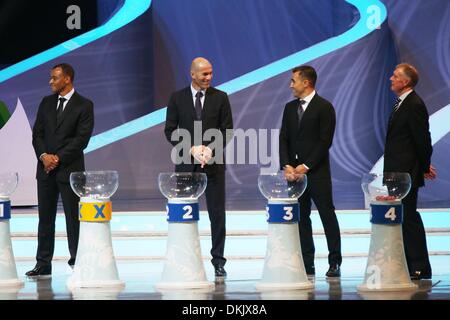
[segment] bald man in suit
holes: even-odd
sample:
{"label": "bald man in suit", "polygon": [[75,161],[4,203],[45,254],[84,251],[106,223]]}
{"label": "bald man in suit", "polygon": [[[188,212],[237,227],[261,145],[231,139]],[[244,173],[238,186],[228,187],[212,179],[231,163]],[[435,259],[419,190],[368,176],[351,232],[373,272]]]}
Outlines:
{"label": "bald man in suit", "polygon": [[[226,262],[224,255],[225,238],[226,232],[225,221],[225,163],[223,150],[212,150],[207,146],[212,142],[204,140],[204,132],[212,128],[221,132],[223,149],[232,137],[233,123],[231,109],[228,97],[226,93],[210,86],[213,73],[212,64],[206,58],[198,57],[192,61],[190,73],[192,80],[190,86],[173,93],[168,104],[165,128],[165,134],[168,141],[175,146],[179,142],[172,139],[172,134],[178,129],[186,129],[191,135],[190,148],[190,155],[186,156],[187,160],[175,165],[175,172],[201,172],[206,173],[208,181],[205,193],[208,212],[211,224],[212,247],[211,252],[212,258],[211,262],[214,267],[217,282],[223,280],[227,275],[224,266]],[[198,139],[202,143],[196,145],[194,128],[196,122],[202,125],[202,136]],[[211,164],[211,158],[215,158]]]}

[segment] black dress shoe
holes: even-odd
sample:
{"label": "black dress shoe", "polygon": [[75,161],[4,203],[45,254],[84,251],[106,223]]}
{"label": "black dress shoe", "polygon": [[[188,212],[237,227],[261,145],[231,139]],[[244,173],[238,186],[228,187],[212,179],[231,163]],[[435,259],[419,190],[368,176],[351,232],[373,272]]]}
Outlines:
{"label": "black dress shoe", "polygon": [[326,271],[326,276],[329,277],[339,277],[341,276],[340,267],[339,265],[330,265],[330,266],[327,272]]}
{"label": "black dress shoe", "polygon": [[36,277],[43,278],[47,278],[51,277],[51,266],[36,266],[35,268],[25,273],[26,276],[32,278],[38,278]]}
{"label": "black dress shoe", "polygon": [[411,273],[410,274],[410,279],[413,280],[431,279],[432,277],[430,272],[415,271]]}
{"label": "black dress shoe", "polygon": [[224,268],[223,266],[215,266],[215,277],[218,278],[226,278],[227,274],[227,273]]}
{"label": "black dress shoe", "polygon": [[308,276],[314,276],[315,274],[315,267],[314,265],[312,266],[305,266],[305,269]]}

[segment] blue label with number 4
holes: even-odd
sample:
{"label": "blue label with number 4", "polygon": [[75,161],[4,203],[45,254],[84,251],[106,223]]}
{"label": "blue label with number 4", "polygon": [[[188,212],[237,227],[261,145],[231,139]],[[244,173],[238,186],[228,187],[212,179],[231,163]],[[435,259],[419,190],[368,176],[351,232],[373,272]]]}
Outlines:
{"label": "blue label with number 4", "polygon": [[168,203],[167,206],[168,216],[167,221],[172,222],[191,222],[199,220],[199,205],[197,201],[193,203]]}
{"label": "blue label with number 4", "polygon": [[371,204],[371,217],[370,222],[376,224],[387,224],[385,225],[394,224],[401,224],[403,219],[402,220],[403,214],[403,204],[388,205],[390,204]]}
{"label": "blue label with number 4", "polygon": [[267,222],[272,223],[297,223],[299,220],[299,206],[298,201],[294,203],[269,203],[267,209]]}

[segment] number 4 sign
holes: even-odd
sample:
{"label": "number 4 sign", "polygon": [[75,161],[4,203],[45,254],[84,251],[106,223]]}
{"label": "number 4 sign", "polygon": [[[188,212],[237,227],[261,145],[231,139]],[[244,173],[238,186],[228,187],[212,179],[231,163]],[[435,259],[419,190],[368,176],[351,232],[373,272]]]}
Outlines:
{"label": "number 4 sign", "polygon": [[403,219],[402,220],[403,214],[403,208],[402,204],[395,205],[389,204],[390,205],[378,204],[371,204],[371,218],[370,222],[376,224],[401,224]]}

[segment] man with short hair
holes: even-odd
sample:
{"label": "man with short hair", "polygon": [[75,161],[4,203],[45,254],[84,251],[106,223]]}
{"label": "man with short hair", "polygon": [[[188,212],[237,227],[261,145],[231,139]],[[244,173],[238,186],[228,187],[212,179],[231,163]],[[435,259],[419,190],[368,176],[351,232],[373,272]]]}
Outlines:
{"label": "man with short hair", "polygon": [[331,103],[317,94],[315,88],[317,77],[316,71],[310,66],[301,66],[293,69],[290,86],[296,99],[285,105],[279,139],[279,146],[280,164],[288,181],[294,181],[302,174],[307,174],[308,181],[306,190],[299,199],[300,211],[299,231],[303,258],[306,271],[309,276],[315,275],[314,257],[315,251],[310,215],[311,211],[311,200],[313,200],[318,210],[323,225],[329,252],[328,258],[329,268],[326,273],[326,277],[341,277],[340,266],[342,262],[340,230],[334,207],[332,195],[332,185],[330,169],[329,152],[332,142],[335,128],[336,118],[334,109]]}
{"label": "man with short hair", "polygon": [[36,176],[38,189],[38,207],[39,215],[37,261],[35,268],[25,273],[29,277],[51,277],[55,237],[55,223],[58,198],[60,194],[64,209],[70,258],[68,264],[73,268],[76,257],[79,234],[78,206],[79,198],[72,190],[69,183],[70,172],[85,171],[84,156],[83,151],[87,146],[93,131],[94,121],[93,103],[76,92],[73,86],[74,76],[74,70],[69,64],[63,63],[52,67],[49,83],[53,94],[44,98],[40,104],[33,130],[33,146],[38,159]]}
{"label": "man with short hair", "polygon": [[397,66],[390,78],[391,84],[391,89],[398,97],[390,116],[386,138],[386,143],[384,153],[384,172],[406,172],[410,174],[412,183],[411,189],[406,197],[402,200],[403,206],[403,221],[402,226],[405,255],[411,279],[415,280],[431,278],[432,272],[429,260],[424,227],[422,220],[417,208],[418,189],[424,185],[424,179],[436,179],[436,170],[431,164],[432,147],[429,129],[429,116],[424,102],[414,90],[419,79],[419,75],[416,68],[410,64],[402,63]]}
{"label": "man with short hair", "polygon": [[[168,141],[175,146],[179,142],[172,140],[172,133],[178,129],[185,129],[190,133],[191,141],[187,142],[190,147],[190,154],[187,161],[175,165],[175,172],[201,172],[207,174],[207,185],[205,193],[208,212],[211,224],[212,247],[211,252],[212,258],[211,262],[215,269],[216,280],[221,281],[226,277],[224,251],[226,230],[225,225],[225,166],[223,149],[232,137],[233,122],[230,104],[226,93],[210,86],[213,72],[212,64],[206,58],[198,57],[193,60],[191,66],[191,85],[172,94],[168,104],[165,128],[165,134]],[[204,132],[211,129],[220,131],[222,138],[222,150],[211,150],[207,145],[213,142],[205,141]],[[195,145],[194,128],[196,123],[201,123],[202,131],[202,137],[197,137],[201,144]]]}

